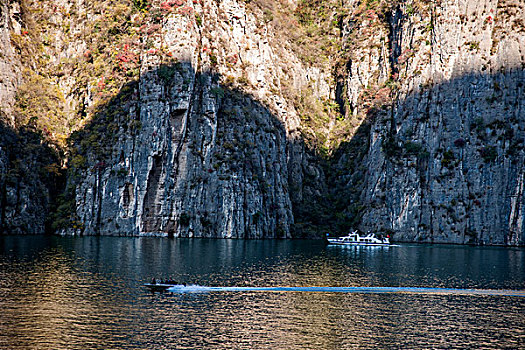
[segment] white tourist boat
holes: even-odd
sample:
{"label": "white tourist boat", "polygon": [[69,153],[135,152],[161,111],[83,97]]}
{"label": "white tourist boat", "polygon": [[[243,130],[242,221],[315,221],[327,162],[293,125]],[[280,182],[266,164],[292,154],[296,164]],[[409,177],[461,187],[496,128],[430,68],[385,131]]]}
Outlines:
{"label": "white tourist boat", "polygon": [[327,240],[329,244],[340,245],[368,246],[387,246],[391,244],[390,241],[389,236],[383,237],[379,237],[373,233],[369,233],[365,235],[361,235],[356,231],[350,233],[346,236],[334,238],[330,238],[327,233]]}

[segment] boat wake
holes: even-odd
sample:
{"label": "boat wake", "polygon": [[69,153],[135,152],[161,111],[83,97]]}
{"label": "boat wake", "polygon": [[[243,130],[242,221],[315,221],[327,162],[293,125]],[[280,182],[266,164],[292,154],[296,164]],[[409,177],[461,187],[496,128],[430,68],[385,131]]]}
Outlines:
{"label": "boat wake", "polygon": [[177,293],[199,293],[222,292],[312,292],[345,293],[390,294],[416,294],[439,295],[475,295],[498,296],[502,296],[525,297],[525,290],[506,290],[484,289],[466,289],[444,288],[405,287],[239,287],[235,286],[227,287],[220,287],[193,285],[175,285],[167,289],[168,292]]}

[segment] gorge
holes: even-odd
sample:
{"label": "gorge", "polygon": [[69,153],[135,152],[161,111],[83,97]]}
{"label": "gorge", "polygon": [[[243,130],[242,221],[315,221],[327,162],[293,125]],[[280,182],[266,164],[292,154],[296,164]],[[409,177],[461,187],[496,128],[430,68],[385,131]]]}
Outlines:
{"label": "gorge", "polygon": [[346,233],[350,228],[388,232],[395,241],[524,246],[525,98],[525,4],[518,0],[344,0],[340,1],[290,0],[172,0],[166,1],[0,0],[0,119],[0,232],[33,234],[53,231],[65,235],[163,235],[173,237],[269,238],[321,237],[327,232]]}

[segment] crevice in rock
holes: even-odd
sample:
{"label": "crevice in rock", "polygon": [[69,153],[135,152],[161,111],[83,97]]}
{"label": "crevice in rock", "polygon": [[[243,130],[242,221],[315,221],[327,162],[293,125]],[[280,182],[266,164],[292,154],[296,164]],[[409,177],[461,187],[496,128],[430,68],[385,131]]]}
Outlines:
{"label": "crevice in rock", "polygon": [[124,187],[122,193],[122,205],[125,212],[125,215],[128,216],[128,212],[131,202],[134,200],[133,195],[133,184],[128,182],[124,185]]}
{"label": "crevice in rock", "polygon": [[146,191],[144,198],[143,207],[144,209],[142,230],[145,232],[154,232],[160,230],[160,219],[158,215],[160,205],[157,200],[158,196],[160,179],[163,171],[163,156],[158,154],[152,157],[152,166],[148,175]]}
{"label": "crevice in rock", "polygon": [[403,31],[404,17],[403,13],[398,5],[392,12],[387,15],[387,21],[389,24],[389,39],[390,63],[390,67],[392,74],[399,73],[396,65],[398,63],[398,59],[402,53],[402,44]]}
{"label": "crevice in rock", "polygon": [[345,103],[346,99],[345,92],[345,80],[344,76],[339,76],[336,81],[335,96],[335,101],[339,107],[339,111],[340,115],[345,116],[346,114],[346,108]]}

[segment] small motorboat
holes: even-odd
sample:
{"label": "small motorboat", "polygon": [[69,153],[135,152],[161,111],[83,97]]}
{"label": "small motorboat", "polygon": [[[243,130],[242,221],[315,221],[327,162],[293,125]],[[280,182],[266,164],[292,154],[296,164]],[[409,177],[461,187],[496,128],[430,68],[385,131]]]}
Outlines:
{"label": "small motorboat", "polygon": [[365,235],[361,235],[356,231],[355,231],[348,234],[347,236],[330,238],[328,233],[327,238],[328,244],[341,245],[366,246],[388,246],[391,244],[388,234],[386,237],[377,235],[373,233],[369,233]]}
{"label": "small motorboat", "polygon": [[160,292],[160,293],[164,292],[169,288],[173,287],[174,285],[169,284],[155,283],[156,284],[151,283],[147,283],[143,285],[148,288],[152,292]]}
{"label": "small motorboat", "polygon": [[173,281],[169,280],[168,281],[156,280],[155,279],[150,283],[145,283],[144,286],[148,288],[151,292],[157,292],[161,293],[165,292],[170,288],[178,286],[185,286],[185,284],[178,284]]}

